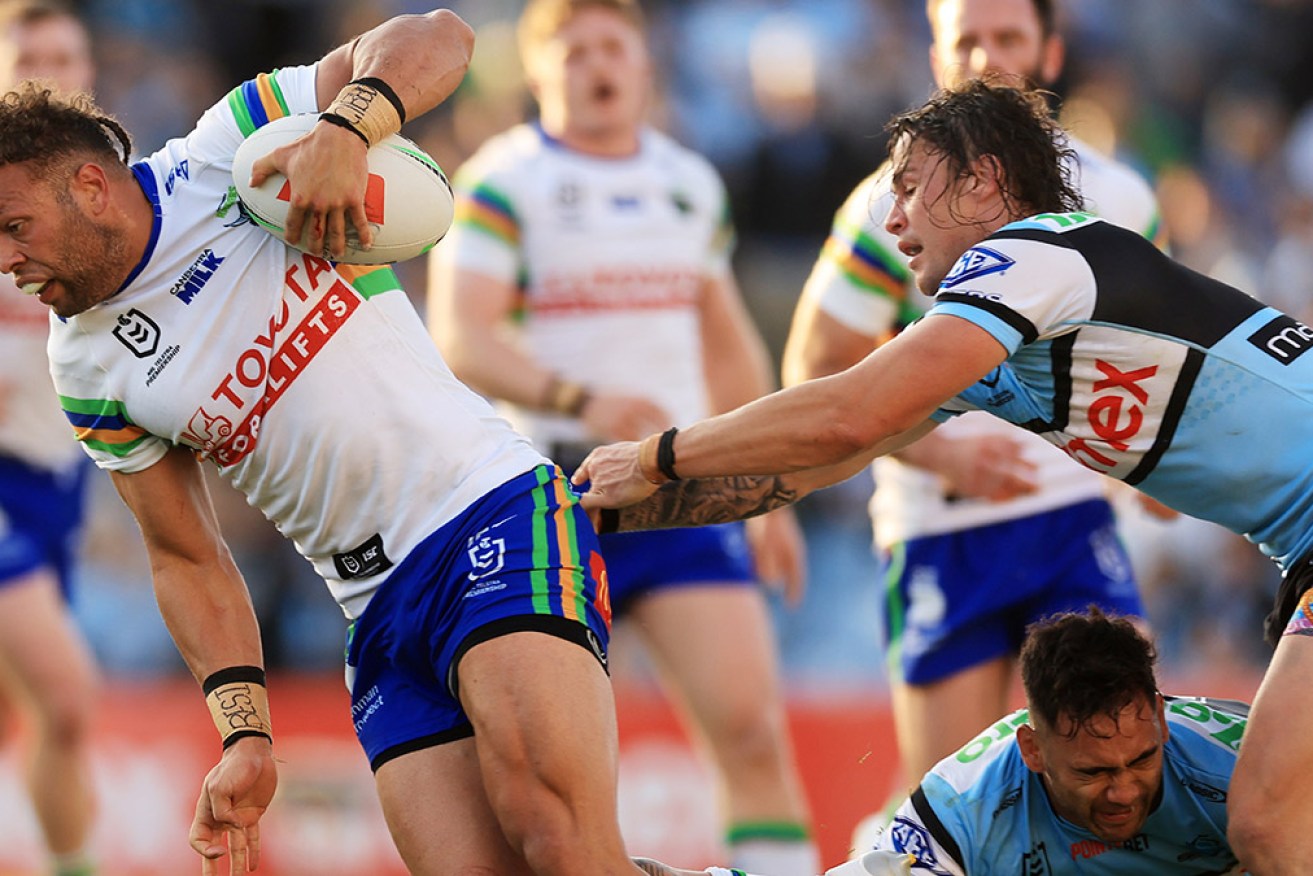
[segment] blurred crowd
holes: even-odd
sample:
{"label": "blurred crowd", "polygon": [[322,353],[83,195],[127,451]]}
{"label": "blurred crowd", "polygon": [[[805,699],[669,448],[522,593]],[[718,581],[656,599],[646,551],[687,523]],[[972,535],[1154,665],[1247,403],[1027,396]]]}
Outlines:
{"label": "blurred crowd", "polygon": [[[1059,90],[1065,124],[1085,140],[1139,168],[1157,190],[1174,254],[1190,266],[1252,292],[1307,322],[1313,319],[1313,0],[1067,0],[1062,16],[1070,54]],[[923,0],[646,0],[661,80],[654,111],[657,124],[714,161],[728,184],[740,239],[736,259],[740,283],[764,335],[778,355],[798,293],[841,200],[884,156],[883,124],[892,113],[919,103],[931,89]],[[143,155],[180,132],[233,85],[265,69],[305,62],[393,14],[430,8],[407,0],[86,0],[78,4],[96,36],[100,102],[134,130]],[[1208,661],[1260,666],[1268,659],[1259,626],[1275,591],[1278,573],[1252,546],[1211,525],[1185,520],[1156,524],[1124,502],[1123,524],[1168,669]],[[878,585],[864,505],[872,485],[864,476],[808,499],[801,509],[809,539],[810,591],[802,606],[777,611],[786,673],[801,689],[837,684],[879,684],[881,670],[875,626]],[[181,671],[182,666],[158,618],[133,523],[99,477],[76,609],[107,672],[131,675]],[[319,579],[268,524],[216,479],[216,498],[263,623],[270,666],[329,670],[341,665],[341,650],[323,627],[346,624]],[[491,135],[525,118],[531,107],[516,60],[513,27],[520,0],[454,0],[448,4],[477,29],[476,55],[467,79],[449,103],[404,130],[450,171]],[[418,307],[425,301],[423,265],[398,267]]]}

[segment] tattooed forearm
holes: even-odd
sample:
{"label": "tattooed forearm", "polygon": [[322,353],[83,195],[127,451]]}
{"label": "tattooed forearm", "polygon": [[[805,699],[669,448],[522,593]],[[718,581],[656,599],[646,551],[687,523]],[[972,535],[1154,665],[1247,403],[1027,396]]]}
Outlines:
{"label": "tattooed forearm", "polygon": [[801,496],[798,490],[787,485],[782,476],[739,476],[723,478],[698,478],[668,483],[644,501],[620,510],[615,520],[619,531],[710,525],[745,519],[771,511],[797,501]]}

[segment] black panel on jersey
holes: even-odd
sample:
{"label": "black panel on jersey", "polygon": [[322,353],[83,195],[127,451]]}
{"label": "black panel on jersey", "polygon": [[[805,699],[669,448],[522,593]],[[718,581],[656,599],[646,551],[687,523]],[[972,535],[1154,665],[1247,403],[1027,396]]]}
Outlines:
{"label": "black panel on jersey", "polygon": [[961,302],[986,311],[1006,323],[1021,335],[1024,344],[1033,343],[1038,337],[1038,332],[1034,324],[1013,310],[995,301],[976,295],[947,292],[938,292],[935,296],[935,302]]}
{"label": "black panel on jersey", "polygon": [[1139,234],[1105,222],[1094,222],[1061,234],[1032,228],[1002,230],[991,236],[995,239],[1026,239],[1075,250],[1083,256],[1094,274],[1097,290],[1093,321],[1139,329],[1209,348],[1245,319],[1265,306],[1245,293],[1180,265]]}
{"label": "black panel on jersey", "polygon": [[1152,445],[1132,471],[1123,479],[1125,483],[1133,486],[1141,482],[1155,467],[1170,445],[1195,382],[1200,372],[1206,355],[1197,349],[1189,348],[1186,354],[1164,411],[1162,421]]}
{"label": "black panel on jersey", "polygon": [[918,785],[910,798],[914,808],[926,828],[943,849],[949,853],[959,866],[965,868],[966,864],[959,846],[955,840],[938,817],[930,803],[922,787]]}

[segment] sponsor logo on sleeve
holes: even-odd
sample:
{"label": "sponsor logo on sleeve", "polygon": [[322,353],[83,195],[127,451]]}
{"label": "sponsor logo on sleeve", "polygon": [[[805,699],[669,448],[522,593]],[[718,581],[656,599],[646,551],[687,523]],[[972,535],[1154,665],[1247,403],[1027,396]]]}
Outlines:
{"label": "sponsor logo on sleeve", "polygon": [[1249,337],[1247,341],[1282,365],[1288,365],[1295,361],[1313,346],[1313,329],[1287,315],[1282,314],[1273,319]]}
{"label": "sponsor logo on sleeve", "polygon": [[1015,264],[1015,259],[988,247],[976,246],[966,251],[959,259],[953,268],[941,283],[940,289],[951,288],[970,280],[1006,270]]}

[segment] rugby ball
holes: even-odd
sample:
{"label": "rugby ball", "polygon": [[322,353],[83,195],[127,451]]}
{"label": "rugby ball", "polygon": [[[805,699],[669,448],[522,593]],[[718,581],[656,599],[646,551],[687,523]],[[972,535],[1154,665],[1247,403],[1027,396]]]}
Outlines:
{"label": "rugby ball", "polygon": [[[361,249],[355,226],[347,219],[347,248],[340,262],[366,265],[395,263],[425,253],[445,235],[451,224],[454,204],[451,187],[440,166],[415,143],[395,133],[371,148],[367,156],[369,172],[364,211],[375,233],[372,249]],[[257,159],[309,132],[318,121],[318,113],[285,116],[263,125],[244,140],[234,155],[232,172],[234,187],[249,218],[282,240],[290,201],[290,186],[285,175],[274,173],[257,188],[250,185],[251,167]],[[291,244],[309,253],[307,245]]]}

